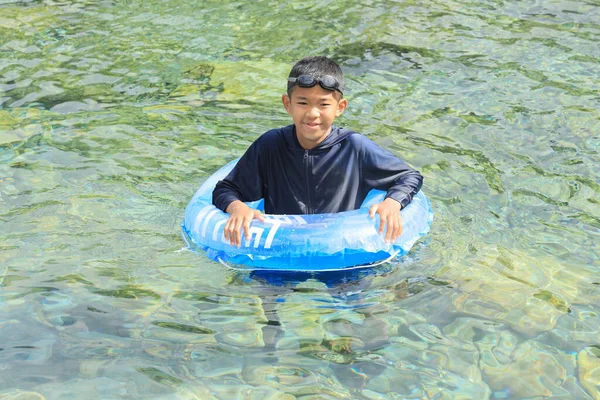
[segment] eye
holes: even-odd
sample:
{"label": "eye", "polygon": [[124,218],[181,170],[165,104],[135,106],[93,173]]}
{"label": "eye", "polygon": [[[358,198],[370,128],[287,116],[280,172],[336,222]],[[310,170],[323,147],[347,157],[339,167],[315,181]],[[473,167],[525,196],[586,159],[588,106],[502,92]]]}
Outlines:
{"label": "eye", "polygon": [[306,105],[307,103],[303,101],[298,101],[297,104],[302,105]]}

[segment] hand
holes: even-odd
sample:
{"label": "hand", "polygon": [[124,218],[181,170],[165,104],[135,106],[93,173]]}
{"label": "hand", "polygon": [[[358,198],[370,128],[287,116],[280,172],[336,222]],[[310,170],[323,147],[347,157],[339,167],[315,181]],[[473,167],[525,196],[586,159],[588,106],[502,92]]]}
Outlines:
{"label": "hand", "polygon": [[387,222],[387,228],[385,236],[385,243],[393,243],[402,233],[402,221],[400,212],[401,206],[399,202],[390,198],[386,198],[383,202],[372,205],[369,211],[369,215],[372,219],[376,213],[380,215],[380,222],[378,232],[380,234],[384,232],[384,228]]}
{"label": "hand", "polygon": [[242,231],[241,233],[242,227],[246,239],[250,239],[250,223],[255,218],[264,223],[264,215],[258,210],[252,209],[244,203],[238,200],[231,202],[226,211],[230,216],[224,228],[224,236],[233,246],[241,247]]}

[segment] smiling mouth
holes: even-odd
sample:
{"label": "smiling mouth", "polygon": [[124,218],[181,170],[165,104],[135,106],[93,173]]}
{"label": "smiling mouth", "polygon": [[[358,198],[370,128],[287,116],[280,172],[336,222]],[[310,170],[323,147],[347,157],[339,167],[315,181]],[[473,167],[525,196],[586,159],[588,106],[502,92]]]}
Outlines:
{"label": "smiling mouth", "polygon": [[310,128],[315,128],[319,126],[321,124],[317,123],[306,123],[304,124]]}

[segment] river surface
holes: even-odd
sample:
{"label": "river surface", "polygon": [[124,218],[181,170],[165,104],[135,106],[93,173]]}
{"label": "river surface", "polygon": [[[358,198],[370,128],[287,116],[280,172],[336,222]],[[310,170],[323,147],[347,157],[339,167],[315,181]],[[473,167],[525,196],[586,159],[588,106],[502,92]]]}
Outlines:
{"label": "river surface", "polygon": [[[186,1],[176,0],[22,1],[0,0],[0,399],[522,399],[600,399],[600,1],[543,1],[459,0],[437,1]],[[223,164],[239,156],[263,131],[291,123],[280,102],[292,64],[306,55],[328,55],[337,61],[346,73],[349,107],[337,124],[360,131],[422,172],[435,214],[431,232],[404,258],[360,274],[273,277],[234,271],[184,248],[179,229],[185,206],[199,185]]]}

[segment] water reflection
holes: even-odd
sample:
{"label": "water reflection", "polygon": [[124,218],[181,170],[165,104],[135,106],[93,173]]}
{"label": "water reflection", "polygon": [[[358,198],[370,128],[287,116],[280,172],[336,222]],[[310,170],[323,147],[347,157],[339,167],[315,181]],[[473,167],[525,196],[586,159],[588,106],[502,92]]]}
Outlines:
{"label": "water reflection", "polygon": [[[363,389],[388,368],[394,368],[396,364],[377,353],[391,347],[402,332],[389,318],[401,305],[400,301],[421,292],[431,282],[439,283],[432,279],[422,278],[403,279],[399,281],[388,278],[398,269],[397,264],[373,269],[311,273],[252,272],[248,273],[235,272],[233,279],[241,285],[251,285],[253,293],[260,299],[261,313],[265,317],[260,323],[262,341],[254,351],[243,350],[249,343],[237,342],[237,352],[245,353],[242,374],[250,383],[258,383],[259,379],[277,382],[277,388],[291,382],[298,388],[312,385],[317,379],[308,368],[299,369],[286,366],[293,359],[293,365],[317,365],[324,362],[328,369],[342,386],[349,389]],[[224,341],[217,335],[217,341],[230,346],[235,344],[230,341]],[[419,340],[417,336],[410,334],[413,339]],[[297,355],[305,359],[298,360]]]}

